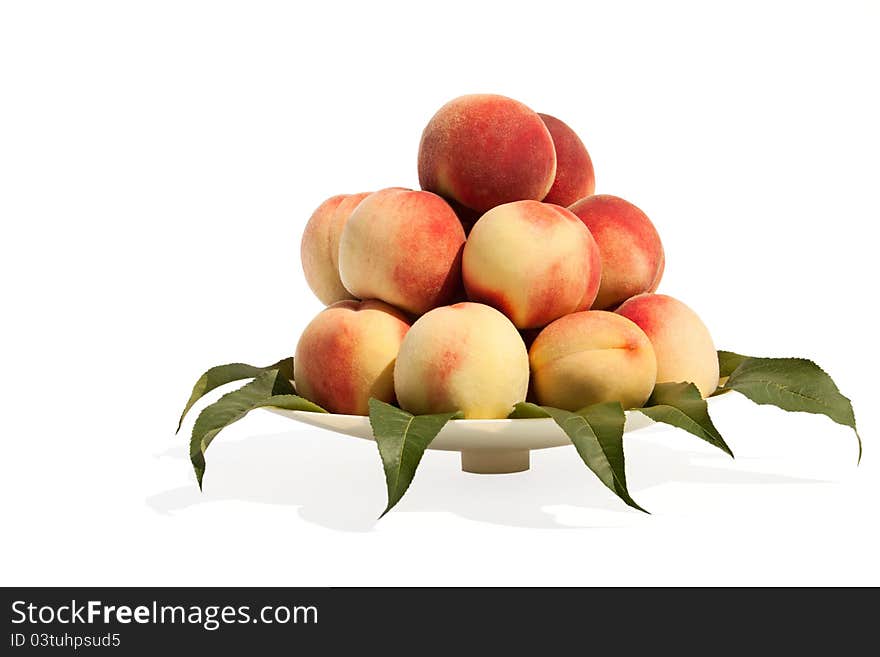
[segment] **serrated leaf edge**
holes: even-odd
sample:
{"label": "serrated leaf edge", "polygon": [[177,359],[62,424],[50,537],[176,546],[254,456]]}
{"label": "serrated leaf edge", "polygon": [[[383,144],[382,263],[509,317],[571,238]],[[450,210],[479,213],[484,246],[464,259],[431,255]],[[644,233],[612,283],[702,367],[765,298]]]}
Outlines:
{"label": "serrated leaf edge", "polygon": [[[203,397],[214,390],[230,383],[247,379],[253,379],[260,374],[275,369],[285,372],[289,370],[292,378],[292,357],[287,357],[271,365],[263,367],[251,365],[247,363],[239,362],[228,363],[214,366],[202,373],[193,386],[190,396],[180,416],[178,425],[175,434],[179,433],[185,418],[196,403]],[[239,366],[250,368],[255,371],[254,376],[245,376],[228,380],[209,387],[208,379],[213,371],[232,366]]]}

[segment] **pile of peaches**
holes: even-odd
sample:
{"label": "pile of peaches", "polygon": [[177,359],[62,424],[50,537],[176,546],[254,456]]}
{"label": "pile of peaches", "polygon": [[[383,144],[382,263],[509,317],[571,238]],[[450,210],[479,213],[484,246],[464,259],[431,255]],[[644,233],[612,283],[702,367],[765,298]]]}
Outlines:
{"label": "pile of peaches", "polygon": [[593,163],[582,141],[566,123],[504,96],[480,94],[458,97],[440,108],[423,130],[418,155],[419,190],[390,188],[370,193],[337,195],[323,202],[310,217],[301,240],[302,267],[309,286],[326,306],[308,325],[295,348],[294,373],[298,394],[333,413],[367,415],[370,397],[393,404],[415,415],[460,411],[465,418],[504,418],[522,400],[572,411],[597,403],[619,401],[625,409],[643,407],[658,382],[693,382],[704,398],[716,390],[719,378],[718,357],[709,331],[694,311],[677,298],[656,293],[665,265],[662,242],[650,218],[633,203],[613,195],[596,195]]}

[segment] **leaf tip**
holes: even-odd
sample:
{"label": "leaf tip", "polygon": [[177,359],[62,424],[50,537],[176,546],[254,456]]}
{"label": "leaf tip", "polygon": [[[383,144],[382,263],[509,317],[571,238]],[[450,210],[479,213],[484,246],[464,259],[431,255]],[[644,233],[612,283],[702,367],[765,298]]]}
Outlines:
{"label": "leaf tip", "polygon": [[197,482],[200,492],[203,492],[203,478],[205,470],[204,467],[196,463],[193,463],[193,470],[197,480]]}
{"label": "leaf tip", "polygon": [[650,512],[633,501],[631,500],[630,506],[635,509],[648,515],[652,515],[651,512]]}

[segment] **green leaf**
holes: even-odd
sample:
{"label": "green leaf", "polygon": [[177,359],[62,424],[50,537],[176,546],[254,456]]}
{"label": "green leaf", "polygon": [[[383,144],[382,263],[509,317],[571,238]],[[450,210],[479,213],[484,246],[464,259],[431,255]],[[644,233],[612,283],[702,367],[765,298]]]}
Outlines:
{"label": "green leaf", "polygon": [[575,413],[550,407],[525,402],[517,404],[509,417],[520,418],[551,417],[568,436],[587,467],[595,473],[602,482],[628,505],[643,512],[648,513],[633,500],[627,489],[625,470],[623,443],[623,433],[626,416],[620,402],[611,402],[591,405]]}
{"label": "green leaf", "polygon": [[733,457],[733,453],[714,425],[709,415],[707,404],[694,384],[686,382],[682,383],[660,383],[656,385],[651,396],[643,408],[636,409],[656,422],[661,422],[685,430],[717,447]]}
{"label": "green leaf", "polygon": [[232,363],[213,367],[203,373],[194,386],[189,399],[181,414],[176,432],[179,432],[185,417],[194,404],[205,395],[216,388],[231,382],[255,377],[264,372],[272,370],[280,370],[288,379],[293,380],[293,358],[286,358],[272,365],[265,367],[259,367],[241,363]]}
{"label": "green leaf", "polygon": [[717,354],[719,363],[719,374],[720,378],[729,377],[732,372],[745,360],[749,357],[732,352],[718,350]]}
{"label": "green leaf", "polygon": [[732,371],[723,387],[724,391],[733,390],[739,392],[757,404],[770,404],[786,410],[822,414],[842,425],[852,428],[858,440],[859,462],[862,454],[862,444],[857,429],[851,401],[842,394],[830,376],[811,360],[796,358],[759,358],[747,357]]}
{"label": "green leaf", "polygon": [[717,354],[719,365],[719,382],[717,387],[708,397],[712,397],[720,395],[730,391],[724,388],[724,384],[729,376],[747,357],[733,352],[723,351],[718,350]]}
{"label": "green leaf", "polygon": [[275,369],[258,374],[255,379],[242,387],[223,396],[200,413],[194,425],[190,442],[190,456],[200,489],[205,471],[205,452],[218,433],[226,427],[242,418],[251,410],[264,406],[279,406],[285,408],[298,408],[302,410],[323,410],[310,402],[296,396],[292,385],[285,372]]}
{"label": "green leaf", "polygon": [[370,422],[384,468],[388,495],[388,504],[381,517],[390,511],[400,500],[412,482],[419,463],[425,450],[448,421],[461,415],[458,413],[451,413],[415,416],[394,406],[372,398],[369,401]]}
{"label": "green leaf", "polygon": [[530,402],[520,402],[515,405],[513,410],[508,417],[510,419],[522,419],[545,418],[549,418],[550,417],[549,413],[539,406]]}
{"label": "green leaf", "polygon": [[273,407],[288,410],[295,410],[311,412],[328,413],[325,409],[304,398],[294,394],[281,394],[271,396],[263,402],[257,405],[255,408],[264,407]]}

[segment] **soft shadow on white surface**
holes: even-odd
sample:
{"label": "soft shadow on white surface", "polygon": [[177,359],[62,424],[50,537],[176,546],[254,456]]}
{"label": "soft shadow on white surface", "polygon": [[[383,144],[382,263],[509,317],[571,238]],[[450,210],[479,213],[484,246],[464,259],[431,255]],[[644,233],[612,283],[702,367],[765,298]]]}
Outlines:
{"label": "soft shadow on white surface", "polygon": [[[385,489],[381,464],[374,443],[317,430],[304,430],[268,435],[260,435],[216,446],[208,453],[204,492],[199,491],[194,479],[191,484],[152,495],[145,502],[158,513],[169,514],[200,505],[229,500],[296,507],[302,519],[333,530],[360,532],[371,531],[385,505]],[[607,522],[588,526],[614,526],[607,514],[640,514],[622,504],[588,471],[570,446],[533,452],[531,471],[507,475],[475,475],[461,472],[458,452],[426,452],[410,490],[392,513],[423,512],[451,513],[469,520],[516,527],[551,528],[573,528],[559,522],[549,508],[556,506],[600,511],[595,518]],[[818,480],[749,471],[723,454],[679,451],[650,441],[650,430],[635,440],[637,474],[628,466],[631,493],[638,500],[638,491],[669,482],[736,485],[822,483]],[[184,440],[157,457],[179,459],[181,468],[190,469]]]}

